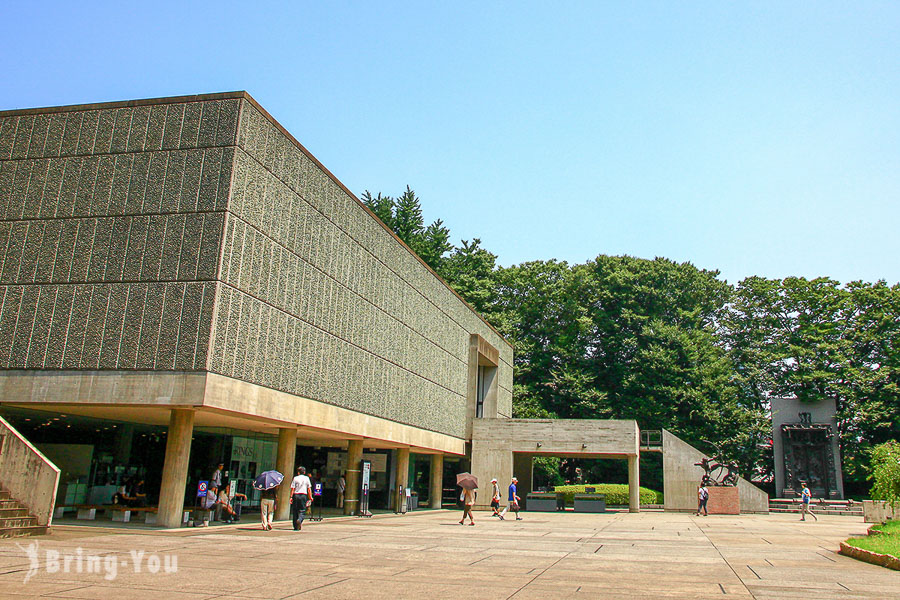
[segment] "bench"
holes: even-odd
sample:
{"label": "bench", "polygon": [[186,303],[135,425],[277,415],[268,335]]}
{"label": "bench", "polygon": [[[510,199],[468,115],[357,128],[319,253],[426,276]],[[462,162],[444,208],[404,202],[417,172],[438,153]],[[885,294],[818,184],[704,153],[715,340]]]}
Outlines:
{"label": "bench", "polygon": [[119,522],[129,522],[131,517],[131,513],[144,513],[145,523],[152,524],[156,523],[157,507],[130,507],[122,505],[114,505],[108,508],[112,511],[112,520]]}
{"label": "bench", "polygon": [[131,517],[131,513],[143,513],[145,516],[145,522],[151,524],[156,522],[157,507],[150,506],[144,507],[131,507],[116,504],[110,505],[98,505],[81,504],[77,505],[61,505],[56,507],[54,513],[55,518],[62,518],[66,509],[71,507],[77,511],[76,518],[80,520],[95,520],[97,511],[110,511],[112,520],[118,522],[130,522]]}

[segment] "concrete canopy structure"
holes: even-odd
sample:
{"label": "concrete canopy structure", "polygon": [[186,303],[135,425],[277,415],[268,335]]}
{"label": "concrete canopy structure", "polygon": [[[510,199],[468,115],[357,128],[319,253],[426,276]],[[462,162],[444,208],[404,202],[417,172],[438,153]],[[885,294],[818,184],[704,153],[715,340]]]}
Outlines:
{"label": "concrete canopy structure", "polygon": [[187,487],[191,436],[201,427],[277,436],[279,469],[292,471],[297,444],[347,449],[348,511],[354,510],[358,458],[366,448],[392,449],[395,453],[393,483],[406,486],[408,474],[395,468],[413,453],[434,455],[431,489],[439,496],[442,456],[464,454],[473,418],[511,416],[512,348],[247,93],[233,93],[0,112],[0,411],[28,409],[168,428],[159,502],[161,524],[177,525]]}
{"label": "concrete canopy structure", "polygon": [[[545,456],[604,459],[605,458],[628,460],[629,511],[639,512],[639,488],[640,432],[634,420],[547,419],[494,419],[476,419],[473,424],[472,447],[472,470],[486,490],[491,477],[497,477],[502,489],[515,475],[519,481],[519,494],[523,499],[532,489],[532,461],[534,456]],[[479,506],[484,509],[490,505],[490,494],[484,493],[478,499]]]}

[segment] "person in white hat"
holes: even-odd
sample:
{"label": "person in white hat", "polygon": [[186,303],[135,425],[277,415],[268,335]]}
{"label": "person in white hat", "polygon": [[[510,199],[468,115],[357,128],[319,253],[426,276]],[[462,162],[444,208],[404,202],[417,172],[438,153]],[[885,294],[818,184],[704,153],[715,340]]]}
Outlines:
{"label": "person in white hat", "polygon": [[492,487],[492,492],[491,507],[493,511],[492,516],[498,517],[500,516],[499,507],[501,498],[501,494],[497,479],[492,477],[491,481]]}

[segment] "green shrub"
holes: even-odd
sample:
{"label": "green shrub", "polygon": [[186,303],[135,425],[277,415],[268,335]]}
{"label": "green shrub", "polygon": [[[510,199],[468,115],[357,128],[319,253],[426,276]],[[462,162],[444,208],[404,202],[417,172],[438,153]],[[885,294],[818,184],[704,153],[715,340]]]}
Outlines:
{"label": "green shrub", "polygon": [[[556,486],[553,490],[557,493],[564,493],[567,506],[574,503],[574,494],[584,494],[586,486],[595,488],[595,494],[603,494],[606,496],[605,500],[607,505],[629,505],[629,490],[627,484],[588,484],[586,485],[570,485]],[[640,486],[640,504],[663,504],[663,493]]]}
{"label": "green shrub", "polygon": [[874,447],[871,454],[872,473],[870,478],[875,480],[871,492],[872,499],[883,500],[893,503],[900,502],[900,443],[891,441]]}

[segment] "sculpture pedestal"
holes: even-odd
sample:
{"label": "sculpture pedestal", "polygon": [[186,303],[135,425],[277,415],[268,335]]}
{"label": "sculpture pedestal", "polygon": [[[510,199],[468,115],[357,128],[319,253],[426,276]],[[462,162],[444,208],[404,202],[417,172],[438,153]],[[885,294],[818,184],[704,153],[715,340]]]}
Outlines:
{"label": "sculpture pedestal", "polygon": [[710,514],[740,514],[740,500],[738,488],[735,486],[708,486],[709,495],[707,509]]}

